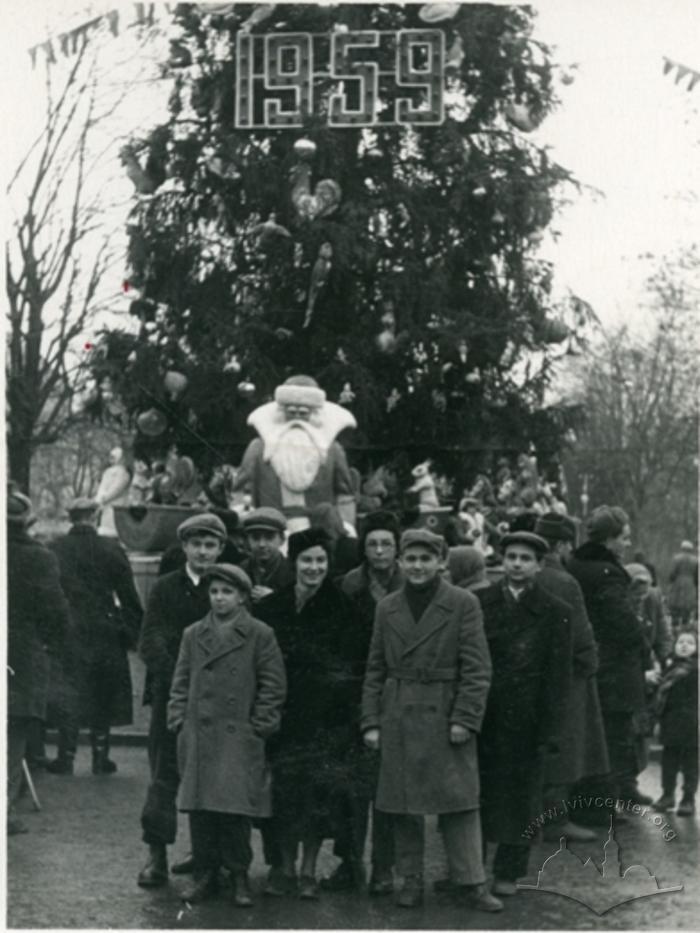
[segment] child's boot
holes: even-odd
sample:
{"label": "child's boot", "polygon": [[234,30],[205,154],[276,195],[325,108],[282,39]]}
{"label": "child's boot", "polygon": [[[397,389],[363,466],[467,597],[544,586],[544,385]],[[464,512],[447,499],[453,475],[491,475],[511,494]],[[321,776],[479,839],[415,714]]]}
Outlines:
{"label": "child's boot", "polygon": [[248,876],[246,872],[236,872],[232,874],[232,895],[233,903],[238,907],[249,907],[253,905],[253,901]]}
{"label": "child's boot", "polygon": [[655,810],[662,812],[666,812],[673,809],[675,805],[675,794],[671,792],[664,792],[660,798],[653,804]]}

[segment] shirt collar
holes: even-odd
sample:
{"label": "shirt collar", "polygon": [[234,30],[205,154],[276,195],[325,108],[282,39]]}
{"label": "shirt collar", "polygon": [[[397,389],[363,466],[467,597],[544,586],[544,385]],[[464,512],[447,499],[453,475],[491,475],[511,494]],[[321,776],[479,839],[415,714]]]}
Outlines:
{"label": "shirt collar", "polygon": [[191,580],[195,587],[198,587],[201,580],[201,576],[193,572],[190,568],[188,562],[185,565],[185,571],[189,579]]}

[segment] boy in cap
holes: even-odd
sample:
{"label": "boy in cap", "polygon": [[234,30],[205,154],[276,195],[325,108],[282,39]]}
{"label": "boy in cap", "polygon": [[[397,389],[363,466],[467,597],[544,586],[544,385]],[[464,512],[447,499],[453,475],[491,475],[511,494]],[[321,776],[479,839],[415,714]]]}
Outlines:
{"label": "boy in cap", "polygon": [[251,597],[254,604],[274,592],[278,591],[294,581],[294,574],[288,562],[280,550],[283,545],[287,523],[283,514],[275,508],[267,507],[259,507],[243,518],[243,528],[251,555],[249,559],[243,561],[241,565],[252,581]]}
{"label": "boy in cap", "polygon": [[247,907],[252,904],[247,872],[252,859],[250,841],[252,816],[270,816],[270,781],[265,759],[265,740],[277,731],[287,688],[283,660],[272,629],[247,613],[245,606],[253,585],[243,569],[226,563],[209,566],[201,575],[207,588],[211,610],[206,616],[184,630],[172,683],[168,711],[168,729],[177,735],[178,762],[181,776],[178,800],[180,810],[188,812],[194,860],[194,882],[182,895],[182,899],[194,904],[216,893],[217,887],[220,862],[230,871],[235,906]]}
{"label": "boy in cap", "polygon": [[502,910],[502,904],[486,890],[482,853],[476,735],[480,729],[492,672],[478,602],[473,595],[446,582],[440,573],[444,560],[444,539],[423,528],[404,531],[400,544],[404,586],[382,599],[377,607],[364,684],[361,726],[366,746],[380,750],[377,809],[393,815],[396,867],[403,880],[397,904],[408,909],[422,904],[423,895],[424,814],[439,813],[450,871],[450,892],[462,905],[486,911]]}
{"label": "boy in cap", "polygon": [[147,702],[151,702],[151,718],[149,732],[149,759],[151,779],[141,817],[143,840],[149,848],[149,859],[137,878],[141,887],[155,887],[165,885],[168,875],[166,846],[175,841],[177,827],[176,796],[179,782],[174,735],[167,730],[167,705],[172,677],[177,659],[182,633],[186,627],[205,616],[209,608],[208,595],[201,576],[221,555],[226,537],[226,529],[220,518],[210,513],[200,513],[185,520],[177,529],[186,560],[184,567],[158,578],[151,591],[145,612],[140,641],[140,653],[147,670]]}
{"label": "boy in cap", "polygon": [[570,607],[544,590],[537,580],[542,560],[548,549],[546,541],[531,531],[510,532],[502,539],[504,578],[489,588],[478,591],[493,668],[492,680],[479,742],[482,820],[485,841],[498,843],[494,861],[494,894],[507,896],[517,893],[516,880],[526,874],[529,850],[526,832],[540,812],[544,762],[548,754],[556,754],[560,739],[562,711],[570,680]]}

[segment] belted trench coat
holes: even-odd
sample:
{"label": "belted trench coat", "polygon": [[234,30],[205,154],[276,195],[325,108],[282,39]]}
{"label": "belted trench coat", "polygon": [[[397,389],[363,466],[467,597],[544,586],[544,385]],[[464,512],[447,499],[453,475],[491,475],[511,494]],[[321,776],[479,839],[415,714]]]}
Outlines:
{"label": "belted trench coat", "polygon": [[441,580],[436,593],[418,622],[414,620],[405,595],[405,586],[378,602],[364,683],[361,729],[380,728],[380,770],[376,805],[381,811],[412,814],[447,813],[474,809],[479,807],[479,782],[476,736],[460,746],[449,743],[450,725],[458,724],[477,734],[481,728],[491,676],[491,666],[478,600],[470,593]]}
{"label": "belted trench coat", "polygon": [[279,729],[281,709],[286,693],[286,678],[281,654],[274,635],[270,628],[241,609],[233,620],[221,623],[209,615],[184,630],[168,705],[168,725],[172,730],[181,727],[177,740],[178,767],[180,774],[178,805],[182,811],[205,810],[249,816],[269,816],[271,812],[270,777],[265,756],[265,740]]}

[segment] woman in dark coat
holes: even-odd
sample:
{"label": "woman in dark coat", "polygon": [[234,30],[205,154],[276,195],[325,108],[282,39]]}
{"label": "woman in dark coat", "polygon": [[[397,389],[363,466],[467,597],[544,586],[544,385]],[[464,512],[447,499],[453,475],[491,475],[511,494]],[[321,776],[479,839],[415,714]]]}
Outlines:
{"label": "woman in dark coat", "polygon": [[288,691],[279,734],[270,741],[268,748],[273,778],[273,813],[282,856],[282,869],[288,893],[296,888],[296,854],[299,842],[303,845],[299,895],[305,899],[319,896],[315,876],[318,852],[324,838],[335,836],[347,820],[347,809],[352,806],[353,783],[357,781],[357,764],[362,755],[358,727],[361,680],[360,660],[352,634],[356,624],[350,602],[329,580],[330,542],[320,529],[309,529],[289,536],[288,556],[295,570],[295,583],[260,601],[255,614],[272,627],[283,655],[288,681]]}
{"label": "woman in dark coat", "polygon": [[[589,792],[615,798],[622,796],[636,803],[651,803],[651,799],[641,795],[636,787],[637,774],[641,770],[638,755],[636,717],[645,710],[645,671],[647,649],[643,623],[638,619],[632,600],[629,577],[620,561],[629,539],[629,521],[624,511],[616,507],[600,506],[589,517],[587,530],[590,539],[575,551],[566,568],[580,584],[599,652],[598,689],[612,773],[605,787],[592,784]],[[599,808],[579,815],[592,822],[609,820],[608,812]]]}
{"label": "woman in dark coat", "polygon": [[86,499],[77,499],[68,513],[73,524],[68,534],[53,543],[52,548],[58,559],[62,586],[71,609],[73,628],[64,656],[64,680],[65,692],[57,760],[48,769],[58,773],[72,773],[79,726],[90,728],[93,758],[92,769],[94,774],[111,774],[117,767],[108,757],[110,726],[131,724],[133,719],[131,678],[127,651],[136,647],[142,614],[142,610],[127,555],[117,541],[98,535],[96,527],[96,503]]}

